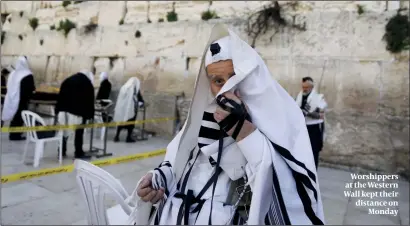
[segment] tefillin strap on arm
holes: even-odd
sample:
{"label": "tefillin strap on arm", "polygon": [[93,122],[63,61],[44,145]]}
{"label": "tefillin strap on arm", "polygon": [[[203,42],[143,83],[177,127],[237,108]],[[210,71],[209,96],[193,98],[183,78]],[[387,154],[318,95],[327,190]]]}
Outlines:
{"label": "tefillin strap on arm", "polygon": [[226,132],[230,130],[236,125],[236,127],[231,137],[236,140],[237,137],[242,128],[243,124],[244,124],[245,120],[251,121],[250,117],[248,113],[244,104],[244,103],[239,104],[233,100],[227,98],[221,95],[217,97],[216,101],[219,106],[226,111],[230,112],[230,115],[229,115],[224,119],[218,123],[220,125],[221,129],[225,131]]}
{"label": "tefillin strap on arm", "polygon": [[[223,144],[224,132],[226,132],[233,128],[236,124],[236,127],[232,136],[233,139],[236,139],[243,125],[245,120],[251,121],[249,114],[248,114],[245,106],[243,103],[239,104],[232,100],[221,95],[217,97],[216,101],[219,106],[225,110],[230,112],[231,114],[226,117],[225,119],[218,123],[221,127],[221,131],[219,139],[218,152],[217,160],[215,168],[215,172],[208,182],[206,187],[211,183],[213,184],[211,200],[210,213],[208,221],[208,225],[212,225],[212,220],[213,200],[216,186],[218,179],[219,174],[222,172],[222,168],[220,167],[221,157],[223,149]],[[226,105],[230,104],[232,107]]]}

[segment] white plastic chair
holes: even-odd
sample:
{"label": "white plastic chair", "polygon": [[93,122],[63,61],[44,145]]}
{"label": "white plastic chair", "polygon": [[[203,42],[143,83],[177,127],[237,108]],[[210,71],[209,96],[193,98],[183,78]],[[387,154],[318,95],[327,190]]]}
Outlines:
{"label": "white plastic chair", "polygon": [[[62,165],[62,141],[63,135],[61,131],[57,131],[54,137],[45,138],[39,139],[36,131],[27,131],[27,140],[25,145],[24,152],[22,158],[22,163],[24,164],[26,156],[28,149],[28,145],[30,141],[35,143],[34,159],[33,166],[38,168],[40,160],[43,156],[45,144],[47,142],[59,142],[58,155],[59,153],[59,164]],[[24,123],[26,127],[35,127],[37,122],[43,126],[47,125],[42,117],[35,113],[30,111],[24,110],[21,114]]]}
{"label": "white plastic chair", "polygon": [[[129,195],[119,180],[106,171],[92,164],[82,160],[76,159],[74,165],[76,173],[77,183],[80,189],[86,203],[88,211],[88,221],[89,225],[124,225],[132,211],[133,207],[135,206],[134,197]],[[117,201],[119,205],[109,208],[106,212],[105,207],[105,196],[107,193]],[[136,190],[135,191],[131,194],[135,194]]]}

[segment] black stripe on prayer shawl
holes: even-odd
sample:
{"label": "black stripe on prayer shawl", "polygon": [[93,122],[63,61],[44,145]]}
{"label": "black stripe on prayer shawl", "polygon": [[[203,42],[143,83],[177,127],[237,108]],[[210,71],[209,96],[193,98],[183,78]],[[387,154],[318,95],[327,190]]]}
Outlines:
{"label": "black stripe on prayer shawl", "polygon": [[[315,176],[311,171],[306,168],[304,164],[298,161],[291,155],[289,151],[282,147],[272,142],[271,142],[275,149],[276,150],[284,157],[290,161],[291,161],[302,167],[304,169],[305,169],[308,174],[313,181],[316,182],[316,180]],[[317,192],[310,180],[307,176],[303,174],[293,170],[291,167],[290,169],[295,172],[296,175],[298,175],[298,179],[302,181],[304,185],[310,189],[314,194],[315,199],[317,200]]]}
{"label": "black stripe on prayer shawl", "polygon": [[[314,225],[323,225],[323,222],[318,218],[313,210],[311,200],[305,188],[305,186],[313,191],[317,202],[317,194],[316,190],[311,183],[311,182],[307,176],[296,171],[291,168],[287,162],[290,169],[295,180],[297,191],[302,203],[303,204],[306,216],[309,218]],[[291,155],[289,151],[282,147],[272,142],[271,142],[276,151],[277,151],[285,158],[291,161],[296,163],[296,164],[305,168],[308,173],[310,172],[313,176],[309,175],[312,179],[316,182],[314,174],[306,168],[304,164],[299,162]]]}
{"label": "black stripe on prayer shawl", "polygon": [[291,225],[291,224],[283,199],[277,174],[275,169],[273,165],[272,164],[273,188],[273,193],[272,202],[269,209],[268,213],[266,215],[265,219],[265,223],[268,222],[270,223],[267,225]]}
{"label": "black stripe on prayer shawl", "polygon": [[316,178],[314,173],[307,169],[304,163],[302,163],[294,158],[290,152],[286,149],[272,142],[271,142],[274,147],[282,156],[290,161],[294,162],[296,164],[305,170],[311,179],[315,182],[316,182]]}
{"label": "black stripe on prayer shawl", "polygon": [[[201,148],[208,145],[213,143],[219,140],[220,130],[219,126],[214,118],[214,117],[213,113],[205,111],[204,112],[202,122],[206,122],[205,123],[201,123],[200,132],[199,130],[198,140],[200,140],[203,142],[198,141],[198,147]],[[213,166],[214,167],[216,165],[216,161],[211,157],[209,157],[209,161],[212,167]],[[228,136],[225,132],[224,138]],[[214,127],[210,127],[208,126],[213,126]],[[205,139],[200,139],[200,138],[204,138]]]}
{"label": "black stripe on prayer shawl", "polygon": [[168,186],[167,185],[167,181],[165,175],[161,169],[160,168],[156,168],[153,170],[157,170],[160,174],[162,178],[162,180],[164,183],[165,192],[166,196],[169,196]]}
{"label": "black stripe on prayer shawl", "polygon": [[217,141],[219,138],[219,130],[218,130],[204,126],[202,125],[200,129],[199,136],[200,138],[204,138],[211,139]]}

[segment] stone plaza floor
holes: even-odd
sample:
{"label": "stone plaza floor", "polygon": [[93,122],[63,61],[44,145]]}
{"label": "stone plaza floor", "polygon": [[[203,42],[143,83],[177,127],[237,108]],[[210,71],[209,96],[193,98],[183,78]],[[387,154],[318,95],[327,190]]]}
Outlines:
{"label": "stone plaza floor", "polygon": [[[85,204],[77,187],[74,173],[62,173],[59,174],[2,184],[1,193],[1,225],[41,225],[45,224],[64,225],[86,225],[86,211]],[[353,182],[351,176],[352,172],[324,167],[319,167],[318,174],[325,215],[326,224],[341,225],[409,225],[409,183],[405,181],[398,181],[399,186],[396,190],[400,192],[399,197],[395,198],[399,203],[397,216],[379,215],[369,215],[367,209],[355,206],[356,198],[347,198],[344,194],[346,183]],[[21,158],[25,141],[21,142],[8,142],[8,134],[1,134],[1,172],[2,176],[10,174],[35,170],[32,165],[33,157],[33,151],[28,152],[25,165],[21,163]],[[147,171],[157,166],[161,162],[163,155],[147,159],[102,167],[119,179],[129,193],[134,189],[137,182]],[[110,129],[108,134],[107,151],[113,153],[115,157],[151,151],[165,148],[170,139],[158,137],[153,137],[148,140],[130,144],[123,142],[116,143],[112,142],[114,130]],[[57,151],[57,145],[48,144],[38,169],[58,166]],[[68,144],[68,156],[62,164],[72,164],[73,143],[71,139]],[[83,147],[88,150],[87,139]],[[121,137],[124,142],[125,130]],[[30,151],[34,145],[29,145]]]}

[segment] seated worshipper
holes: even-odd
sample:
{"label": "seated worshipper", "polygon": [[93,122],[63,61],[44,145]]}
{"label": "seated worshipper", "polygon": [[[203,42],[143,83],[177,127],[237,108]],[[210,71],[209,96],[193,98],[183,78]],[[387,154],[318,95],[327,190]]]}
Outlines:
{"label": "seated worshipper", "polygon": [[[94,117],[94,87],[92,83],[91,73],[84,71],[82,71],[71,76],[65,79],[61,85],[59,94],[57,99],[56,110],[55,110],[58,117],[59,124],[67,125],[78,124],[85,124],[87,119],[88,121]],[[88,159],[92,156],[88,156],[83,150],[83,137],[84,129],[76,129],[74,141],[75,149],[74,158]],[[64,129],[63,138],[63,157],[66,157],[68,133],[68,131]]]}
{"label": "seated worshipper", "polygon": [[321,151],[323,146],[324,130],[324,112],[327,104],[322,94],[317,93],[317,92],[314,88],[314,83],[312,77],[303,77],[302,80],[302,89],[295,100],[302,110],[303,114],[305,117],[307,128],[314,157],[316,168],[318,167],[319,152]]}
{"label": "seated worshipper", "polygon": [[[20,127],[24,125],[24,123],[21,114],[22,110],[27,110],[29,106],[29,102],[35,90],[35,85],[34,78],[28,64],[27,58],[24,56],[20,56],[17,60],[15,67],[15,70],[11,72],[8,78],[7,85],[7,92],[5,97],[4,104],[2,112],[2,121],[7,121],[11,120],[10,127]],[[25,140],[26,138],[22,136],[22,133],[10,133],[9,138],[11,140]]]}
{"label": "seated worshipper", "polygon": [[[136,192],[142,201],[155,203],[150,223],[164,225],[225,225],[240,224],[257,225],[264,224],[275,225],[296,224],[303,225],[324,223],[322,204],[317,175],[304,118],[292,97],[273,79],[264,62],[254,49],[223,25],[219,24],[213,28],[196,82],[191,108],[183,128],[167,147],[165,159],[159,166],[145,175],[138,183]],[[250,200],[239,205],[248,187],[251,189]],[[230,191],[238,192],[238,198],[231,197]],[[243,183],[238,182],[243,177]]]}
{"label": "seated worshipper", "polygon": [[[135,77],[131,77],[121,88],[118,95],[116,104],[114,112],[114,121],[116,122],[135,121],[137,117],[138,108],[144,106],[144,101],[140,92],[140,83],[139,79]],[[122,129],[127,129],[128,131],[126,142],[130,143],[137,141],[132,138],[132,133],[135,126],[134,124],[130,124],[132,125],[118,126],[115,138],[114,137],[114,142],[118,142],[120,133]]]}
{"label": "seated worshipper", "polygon": [[[106,72],[101,72],[100,77],[100,85],[96,98],[97,101],[100,101],[101,106],[105,106],[109,103],[104,102],[103,100],[109,99],[110,94],[111,92],[111,88],[112,86],[109,80],[108,79],[108,73]],[[107,122],[107,115],[104,111],[102,114],[103,121],[106,122]]]}

